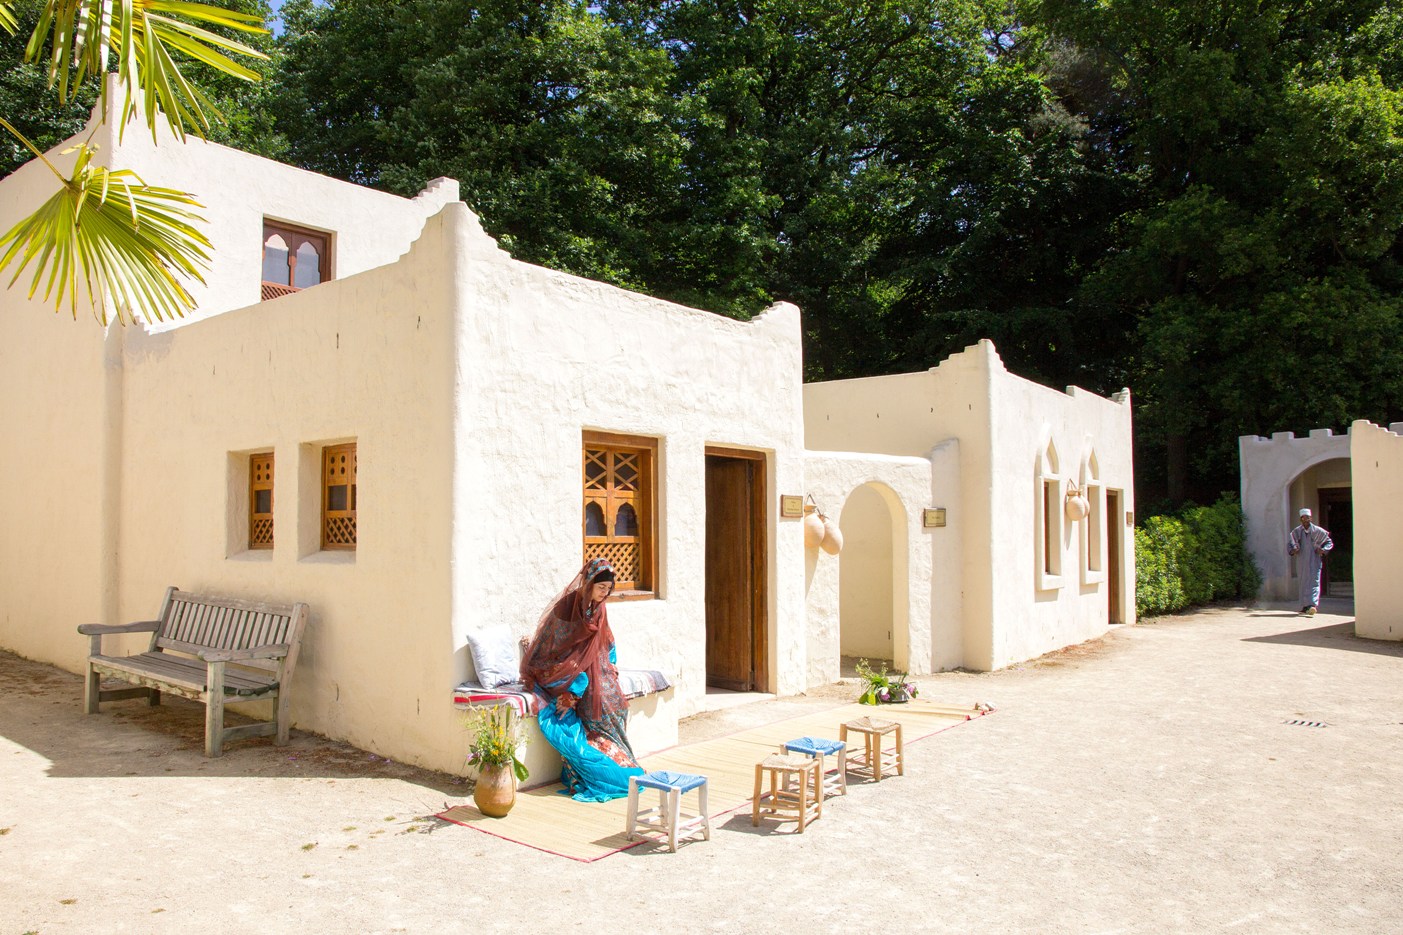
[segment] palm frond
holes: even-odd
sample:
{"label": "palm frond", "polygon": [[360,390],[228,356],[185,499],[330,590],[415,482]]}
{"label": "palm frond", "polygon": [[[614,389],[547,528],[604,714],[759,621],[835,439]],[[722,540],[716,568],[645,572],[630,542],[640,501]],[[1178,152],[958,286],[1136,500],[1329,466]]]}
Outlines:
{"label": "palm frond", "polygon": [[267,34],[260,17],[207,4],[166,0],[48,0],[26,48],[26,61],[37,62],[47,59],[48,81],[68,100],[85,78],[106,72],[114,59],[124,94],[121,122],[122,127],[137,110],[136,93],[139,89],[145,99],[145,119],[155,135],[157,109],[164,113],[171,129],[182,140],[187,129],[203,133],[220,116],[209,100],[188,81],[176,56],[200,62],[219,71],[244,80],[258,80],[258,74],[225,53],[265,60],[265,53],[212,31],[208,26],[253,34]]}
{"label": "palm frond", "polygon": [[8,33],[12,35],[16,33],[18,27],[18,23],[13,11],[13,3],[0,1],[0,28],[2,28]]}
{"label": "palm frond", "polygon": [[204,220],[193,210],[202,207],[188,193],[148,185],[131,170],[114,170],[92,164],[93,148],[79,145],[74,170],[61,189],[32,215],[20,221],[0,239],[0,269],[18,263],[8,285],[13,286],[25,269],[34,266],[28,296],[40,293],[59,310],[66,300],[76,319],[80,279],[100,323],[107,324],[109,302],[124,324],[135,309],[148,322],[181,317],[195,302],[175,276],[175,271],[203,283],[202,271],[208,267],[211,245],[198,227]]}

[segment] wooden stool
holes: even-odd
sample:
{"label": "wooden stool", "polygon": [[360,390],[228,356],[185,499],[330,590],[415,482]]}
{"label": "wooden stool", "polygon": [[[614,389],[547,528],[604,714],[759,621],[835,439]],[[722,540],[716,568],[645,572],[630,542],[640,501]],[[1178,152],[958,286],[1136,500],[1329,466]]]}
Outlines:
{"label": "wooden stool", "polygon": [[[762,813],[775,816],[778,820],[798,819],[798,834],[803,832],[808,822],[821,817],[823,800],[820,760],[802,755],[771,754],[755,767],[755,779],[752,812],[752,825],[758,826]],[[768,792],[762,792],[766,775],[770,780]]]}
{"label": "wooden stool", "polygon": [[[840,726],[840,739],[846,742],[849,731],[862,734],[865,742],[863,752],[859,753],[855,751],[847,759],[848,767],[854,771],[870,775],[874,781],[881,781],[884,771],[889,773],[894,769],[897,775],[904,775],[904,762],[902,725],[898,722],[863,716]],[[895,748],[886,748],[883,737],[893,732],[895,736]]]}
{"label": "wooden stool", "polygon": [[[629,787],[627,821],[627,839],[631,841],[639,836],[639,829],[665,833],[670,852],[676,852],[678,837],[684,837],[700,829],[704,840],[710,840],[711,832],[707,796],[707,777],[663,771],[655,771],[642,776],[634,775],[629,777]],[[680,816],[680,802],[682,794],[693,789],[698,789],[699,814],[684,817]],[[640,786],[660,791],[658,808],[639,811]]]}
{"label": "wooden stool", "polygon": [[[805,736],[780,744],[780,752],[806,755],[814,758],[818,761],[823,793],[827,795],[846,795],[846,742]],[[836,756],[836,765],[830,768],[825,757]]]}

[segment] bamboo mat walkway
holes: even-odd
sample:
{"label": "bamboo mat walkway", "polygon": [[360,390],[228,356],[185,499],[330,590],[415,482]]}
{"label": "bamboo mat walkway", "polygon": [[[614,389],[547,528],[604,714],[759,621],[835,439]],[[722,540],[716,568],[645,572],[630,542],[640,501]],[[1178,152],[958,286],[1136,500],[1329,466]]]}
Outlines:
{"label": "bamboo mat walkway", "polygon": [[[714,834],[717,816],[748,806],[752,797],[755,765],[785,742],[805,735],[837,739],[839,724],[868,715],[902,722],[905,745],[963,723],[984,713],[971,708],[917,701],[898,706],[871,707],[853,703],[817,711],[711,740],[676,747],[644,757],[641,764],[649,771],[667,770],[707,776]],[[557,783],[518,792],[515,806],[506,818],[487,818],[470,805],[455,806],[437,817],[547,852],[582,861],[593,861],[644,842],[626,840],[626,798],[604,803],[581,803],[559,793],[561,786]],[[695,795],[689,795],[683,809],[695,805]]]}

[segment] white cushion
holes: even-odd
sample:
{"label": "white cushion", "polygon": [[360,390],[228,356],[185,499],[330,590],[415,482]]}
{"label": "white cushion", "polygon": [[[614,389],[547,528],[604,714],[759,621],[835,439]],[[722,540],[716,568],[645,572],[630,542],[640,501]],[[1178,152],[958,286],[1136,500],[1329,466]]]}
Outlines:
{"label": "white cushion", "polygon": [[482,687],[490,689],[520,680],[520,670],[517,652],[517,643],[506,624],[499,624],[468,635],[468,643],[478,681]]}

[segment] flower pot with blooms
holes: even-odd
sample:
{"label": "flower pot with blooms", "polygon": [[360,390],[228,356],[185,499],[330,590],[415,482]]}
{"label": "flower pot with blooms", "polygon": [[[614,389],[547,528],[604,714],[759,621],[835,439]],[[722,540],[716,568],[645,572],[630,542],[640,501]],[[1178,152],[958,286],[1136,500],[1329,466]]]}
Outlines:
{"label": "flower pot with blooms", "polygon": [[514,807],[516,783],[528,779],[529,771],[517,754],[527,741],[519,721],[510,705],[473,708],[465,717],[465,724],[470,734],[467,763],[477,769],[478,777],[474,787],[474,802],[482,813],[491,817],[503,817]]}
{"label": "flower pot with blooms", "polygon": [[919,696],[919,688],[915,683],[908,681],[906,674],[898,671],[889,672],[884,663],[880,671],[872,669],[866,659],[860,659],[856,667],[856,674],[864,682],[863,691],[859,699],[859,703],[875,705],[882,704],[903,703]]}

